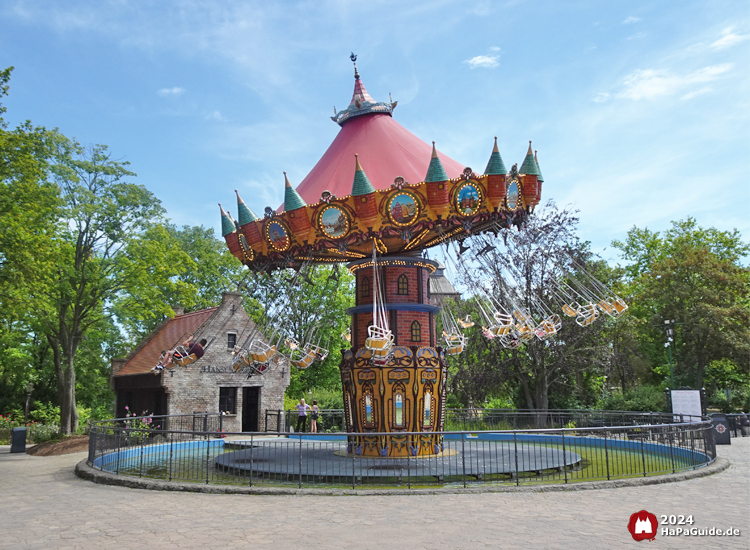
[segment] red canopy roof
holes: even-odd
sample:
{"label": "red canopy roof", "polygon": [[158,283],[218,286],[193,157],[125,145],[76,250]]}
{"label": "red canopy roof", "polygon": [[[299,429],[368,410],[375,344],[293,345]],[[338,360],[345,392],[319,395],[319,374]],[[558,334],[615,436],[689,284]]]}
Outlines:
{"label": "red canopy roof", "polygon": [[[407,130],[386,113],[371,113],[354,117],[344,122],[339,133],[316,165],[296,189],[307,204],[317,203],[323,191],[327,190],[339,197],[350,195],[355,172],[355,153],[359,155],[359,162],[375,189],[388,189],[397,176],[402,176],[410,183],[422,182],[426,176],[433,147]],[[463,165],[442,154],[438,155],[449,178],[458,177],[464,169]]]}

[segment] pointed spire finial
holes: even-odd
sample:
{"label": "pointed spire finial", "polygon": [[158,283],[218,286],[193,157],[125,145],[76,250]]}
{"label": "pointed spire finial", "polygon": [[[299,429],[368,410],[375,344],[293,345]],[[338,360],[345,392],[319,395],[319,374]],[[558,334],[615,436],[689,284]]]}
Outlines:
{"label": "pointed spire finial", "polygon": [[355,154],[355,174],[353,182],[351,196],[360,196],[374,193],[375,189],[369,180],[358,159],[358,154]]}
{"label": "pointed spire finial", "polygon": [[354,66],[354,70],[355,70],[354,76],[355,80],[359,80],[360,76],[358,72],[356,64],[357,56],[352,51],[350,57],[350,58]]}
{"label": "pointed spire finial", "polygon": [[234,224],[231,218],[223,208],[221,204],[219,203],[221,213],[222,223],[222,236],[225,236],[234,232],[235,228]]}
{"label": "pointed spire finial", "polygon": [[531,141],[529,141],[529,146],[527,154],[519,170],[519,174],[532,175],[539,176],[539,172],[537,164],[534,158],[534,153],[531,145]]}
{"label": "pointed spire finial", "polygon": [[443,167],[438,155],[435,144],[433,140],[433,145],[431,158],[427,173],[424,181],[430,183],[447,181],[449,179]]}
{"label": "pointed spire finial", "polygon": [[238,219],[239,225],[244,225],[251,222],[259,219],[257,215],[249,208],[241,198],[239,194],[237,189],[234,190],[237,196],[238,210]]}
{"label": "pointed spire finial", "polygon": [[491,156],[486,167],[484,174],[489,175],[505,175],[507,171],[499,151],[497,140],[497,136],[494,139],[494,144]]}
{"label": "pointed spire finial", "polygon": [[287,176],[287,172],[283,172],[285,180],[285,190],[284,211],[291,211],[305,206],[305,202],[296,190],[292,186]]}

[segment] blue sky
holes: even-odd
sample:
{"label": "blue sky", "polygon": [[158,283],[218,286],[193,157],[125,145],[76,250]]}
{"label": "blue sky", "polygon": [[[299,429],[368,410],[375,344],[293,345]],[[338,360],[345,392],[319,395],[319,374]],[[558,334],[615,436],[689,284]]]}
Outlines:
{"label": "blue sky", "polygon": [[85,144],[106,143],[116,158],[130,161],[138,181],[160,197],[174,223],[220,227],[218,201],[236,213],[235,187],[256,213],[283,202],[283,170],[295,186],[307,175],[339,130],[329,117],[349,103],[353,82],[349,52],[355,51],[363,81],[375,100],[397,99],[396,120],[425,141],[435,140],[442,152],[480,172],[485,167],[496,135],[505,164],[521,163],[531,139],[545,177],[543,198],[580,208],[580,233],[599,252],[634,225],[662,231],[673,221],[694,215],[703,226],[740,230],[747,241],[750,229],[750,3],[737,1],[412,1],[201,2],[197,1],[3,1],[0,5],[0,67],[15,66],[5,116],[13,124],[25,119],[60,130]]}

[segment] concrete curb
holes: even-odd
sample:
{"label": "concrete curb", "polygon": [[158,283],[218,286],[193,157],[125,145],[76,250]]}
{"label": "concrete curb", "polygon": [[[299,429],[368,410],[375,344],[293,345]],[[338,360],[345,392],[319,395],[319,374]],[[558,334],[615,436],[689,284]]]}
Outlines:
{"label": "concrete curb", "polygon": [[529,493],[593,490],[643,486],[685,481],[720,473],[727,469],[732,464],[729,460],[719,457],[707,466],[683,472],[658,476],[549,485],[509,486],[490,485],[471,487],[445,487],[421,489],[341,489],[266,487],[259,487],[199,484],[139,478],[113,474],[90,467],[84,459],[75,466],[75,473],[78,477],[101,484],[151,490],[192,492],[218,494],[294,495],[336,496],[369,495],[422,495],[447,494]]}

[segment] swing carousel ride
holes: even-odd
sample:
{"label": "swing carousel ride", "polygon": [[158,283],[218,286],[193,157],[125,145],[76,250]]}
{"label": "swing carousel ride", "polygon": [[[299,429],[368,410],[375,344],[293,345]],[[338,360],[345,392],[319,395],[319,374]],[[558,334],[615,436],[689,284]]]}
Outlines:
{"label": "swing carousel ride", "polygon": [[[562,274],[547,287],[560,312],[556,313],[546,301],[523,295],[517,270],[507,264],[499,275],[504,284],[492,286],[477,276],[476,266],[494,261],[489,253],[498,237],[513,246],[541,198],[543,178],[530,142],[523,164],[506,169],[496,141],[483,175],[443,155],[392,119],[397,101],[376,102],[365,89],[353,56],[355,85],[350,105],[330,118],[342,128],[326,152],[296,190],[285,175],[285,199],[281,209],[266,207],[263,217],[257,217],[238,195],[237,222],[221,206],[222,232],[230,251],[256,275],[286,269],[291,285],[310,280],[309,274],[316,265],[335,264],[330,278],[338,279],[338,264],[345,262],[356,281],[356,304],[347,310],[352,325],[342,336],[345,346],[340,364],[347,432],[359,435],[349,437],[348,452],[367,457],[428,457],[442,454],[447,370],[447,357],[461,353],[467,343],[466,330],[476,330],[512,349],[534,338],[549,339],[560,330],[564,316],[585,327],[602,313],[617,317],[628,305],[579,265],[575,278]],[[282,356],[300,370],[328,356],[315,329],[300,343],[286,332],[285,314],[290,304],[282,299],[268,306],[266,335],[256,328],[234,352],[234,370],[262,374]],[[451,271],[463,281],[476,303],[481,319],[463,318],[429,300],[429,277],[440,264],[426,257],[425,250],[443,244]],[[485,236],[485,248],[469,258],[470,239]],[[438,316],[442,326],[441,335],[435,334]]]}

